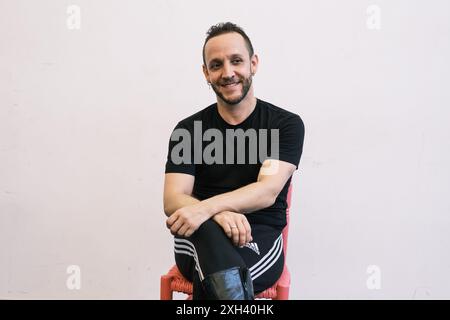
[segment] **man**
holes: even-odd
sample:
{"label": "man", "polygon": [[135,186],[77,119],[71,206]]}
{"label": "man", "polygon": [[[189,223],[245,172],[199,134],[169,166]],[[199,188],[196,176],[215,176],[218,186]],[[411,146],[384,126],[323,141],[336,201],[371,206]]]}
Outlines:
{"label": "man", "polygon": [[[303,146],[304,126],[299,116],[255,97],[252,81],[258,67],[258,58],[248,37],[242,29],[233,23],[228,22],[215,25],[209,29],[203,48],[203,71],[208,84],[212,87],[217,97],[217,102],[178,123],[171,137],[166,168],[164,192],[164,210],[168,217],[166,224],[175,238],[175,260],[182,274],[193,283],[193,299],[240,299],[249,300],[276,282],[282,273],[284,260],[281,232],[286,224],[286,197],[292,174],[298,167]],[[280,82],[275,78],[274,85]]]}

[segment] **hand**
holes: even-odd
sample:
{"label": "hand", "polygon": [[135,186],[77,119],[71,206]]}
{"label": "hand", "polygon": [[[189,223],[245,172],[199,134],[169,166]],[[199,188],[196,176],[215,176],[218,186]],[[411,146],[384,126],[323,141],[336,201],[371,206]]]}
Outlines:
{"label": "hand", "polygon": [[172,214],[166,221],[167,229],[168,227],[173,235],[178,235],[184,237],[188,237],[192,235],[200,226],[200,225],[211,217],[197,205],[190,205],[179,209]]}
{"label": "hand", "polygon": [[223,229],[227,236],[232,239],[233,244],[237,246],[243,246],[249,242],[251,242],[253,239],[251,235],[251,228],[245,215],[238,213],[229,211],[225,211],[217,214],[213,216],[213,220],[219,224]]}

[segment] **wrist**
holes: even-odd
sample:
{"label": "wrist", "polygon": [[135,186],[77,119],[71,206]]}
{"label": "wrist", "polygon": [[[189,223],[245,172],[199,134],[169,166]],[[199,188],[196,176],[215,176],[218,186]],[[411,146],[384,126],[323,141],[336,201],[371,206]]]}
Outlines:
{"label": "wrist", "polygon": [[203,201],[194,205],[196,210],[197,211],[208,218],[208,219],[213,217],[215,214],[216,213],[209,204]]}

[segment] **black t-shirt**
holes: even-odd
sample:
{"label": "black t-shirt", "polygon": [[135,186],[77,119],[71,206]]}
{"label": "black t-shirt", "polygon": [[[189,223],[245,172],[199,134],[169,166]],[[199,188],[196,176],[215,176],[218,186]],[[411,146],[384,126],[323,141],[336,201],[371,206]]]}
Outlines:
{"label": "black t-shirt", "polygon": [[[195,176],[193,196],[200,200],[237,189],[256,181],[263,161],[267,158],[273,158],[292,163],[298,168],[303,146],[304,134],[304,124],[298,115],[261,100],[257,99],[256,107],[248,117],[241,123],[237,125],[230,125],[222,118],[218,112],[216,103],[179,122],[175,128],[170,140],[165,173],[183,173]],[[285,185],[272,206],[246,215],[250,224],[266,224],[281,230],[286,224],[287,192],[291,181],[291,177]],[[278,141],[278,157],[276,151],[274,141]],[[246,144],[238,144],[239,136]]]}

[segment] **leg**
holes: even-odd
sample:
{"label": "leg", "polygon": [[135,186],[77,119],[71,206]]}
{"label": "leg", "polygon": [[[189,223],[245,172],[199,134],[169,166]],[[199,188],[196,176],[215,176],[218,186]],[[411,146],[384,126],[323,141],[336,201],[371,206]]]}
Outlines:
{"label": "leg", "polygon": [[267,225],[251,224],[253,241],[242,248],[236,247],[236,249],[244,260],[250,271],[255,293],[259,293],[270,287],[277,282],[281,275],[284,267],[283,243],[281,233],[281,231]]}
{"label": "leg", "polygon": [[198,298],[205,295],[213,299],[249,299],[253,298],[253,289],[252,284],[248,270],[244,261],[222,229],[217,223],[212,220],[207,220],[191,237],[185,238],[175,237],[175,260],[180,270],[187,279],[194,282],[194,291],[199,291],[200,287],[204,290],[203,294],[194,292],[194,298]]}

